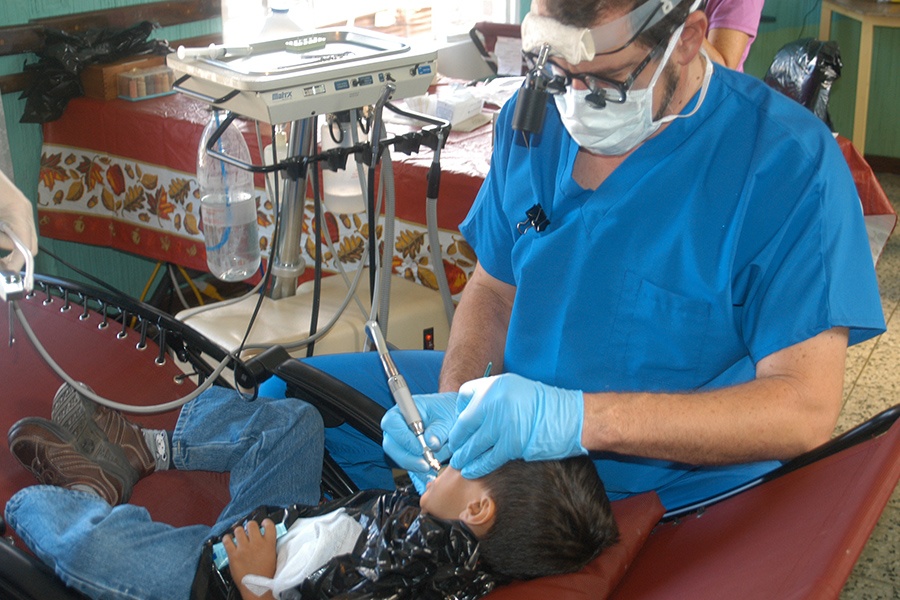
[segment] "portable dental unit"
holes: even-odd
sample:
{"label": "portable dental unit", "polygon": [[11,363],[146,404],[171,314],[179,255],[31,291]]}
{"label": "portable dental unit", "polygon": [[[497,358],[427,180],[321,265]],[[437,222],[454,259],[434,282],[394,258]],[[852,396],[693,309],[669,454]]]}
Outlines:
{"label": "portable dental unit", "polygon": [[[408,155],[424,145],[434,151],[436,161],[451,129],[448,121],[399,109],[388,102],[425,94],[436,73],[437,49],[429,45],[359,28],[339,27],[301,31],[291,37],[255,42],[245,46],[214,45],[204,48],[180,48],[166,59],[177,78],[173,89],[229,113],[205,147],[209,155],[233,166],[256,173],[281,172],[283,179],[273,196],[280,192],[277,204],[279,218],[276,239],[271,243],[270,266],[273,283],[268,291],[273,301],[297,295],[297,281],[306,268],[301,245],[307,185],[320,164],[331,171],[360,168],[363,196],[367,196],[370,299],[373,312],[368,318],[377,319],[374,309],[384,310],[390,290],[390,273],[381,274],[375,255],[378,246],[375,221],[379,213],[376,203],[375,169],[389,145]],[[236,115],[269,124],[273,127],[288,124],[286,150],[270,164],[257,166],[224,154],[214,145]],[[371,108],[366,139],[354,140],[350,146],[318,149],[316,120],[321,116],[348,112],[357,120],[365,108]],[[420,130],[390,136],[383,127],[382,110],[386,108],[423,125]],[[433,258],[448,321],[453,307],[441,259],[437,255]],[[393,219],[393,187],[389,184],[384,211],[385,219]],[[437,238],[436,210],[426,215],[429,234]],[[435,175],[429,174],[429,193],[439,180],[439,167]],[[392,177],[390,168],[382,171]]]}
{"label": "portable dental unit", "polygon": [[240,47],[215,46],[198,49],[182,49],[166,58],[168,66],[181,76],[176,83],[176,90],[222,108],[272,125],[375,104],[381,96],[385,83],[394,83],[393,99],[398,99],[425,94],[435,72],[436,50],[415,48],[402,39],[356,28],[327,28],[285,39],[266,41]]}

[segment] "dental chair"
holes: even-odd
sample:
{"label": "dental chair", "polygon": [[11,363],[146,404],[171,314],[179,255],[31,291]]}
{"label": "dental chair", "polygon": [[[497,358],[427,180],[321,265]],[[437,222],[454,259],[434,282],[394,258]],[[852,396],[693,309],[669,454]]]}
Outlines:
{"label": "dental chair", "polygon": [[[837,598],[900,476],[900,404],[749,485],[696,507],[666,513],[654,493],[612,503],[621,532],[621,541],[578,573],[515,583],[499,588],[486,597],[491,600],[568,599],[737,598]],[[144,304],[114,294],[59,279],[39,277],[35,293],[17,302],[37,335],[64,369],[103,395],[135,404],[154,404],[184,395],[194,384],[183,378],[175,359],[205,379],[225,352],[184,324]],[[235,367],[240,381],[278,375],[286,384],[287,394],[313,403],[323,414],[327,425],[349,424],[380,444],[379,420],[384,409],[351,387],[308,363],[285,357],[276,350],[259,359]],[[213,473],[168,471],[137,483],[131,502],[147,507],[155,519],[173,524],[212,523],[228,499],[227,476]],[[31,345],[17,322],[13,330],[15,341],[0,352],[4,405],[2,424],[6,429],[23,416],[49,416],[52,397],[61,382]],[[84,597],[62,584],[49,567],[36,560],[10,530],[0,542],[0,597],[18,600],[70,600]],[[8,452],[0,452],[1,500],[4,505],[12,494],[35,481]],[[356,488],[337,463],[327,457],[323,469],[323,493],[338,497]],[[150,416],[128,416],[147,426],[172,428],[178,413],[174,412]],[[1,319],[0,336],[9,339],[7,319]]]}

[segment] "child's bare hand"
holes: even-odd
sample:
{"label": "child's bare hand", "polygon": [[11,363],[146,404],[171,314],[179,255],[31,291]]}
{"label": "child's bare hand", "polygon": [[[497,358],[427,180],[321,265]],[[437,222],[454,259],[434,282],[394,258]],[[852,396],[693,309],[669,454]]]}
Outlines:
{"label": "child's bare hand", "polygon": [[246,528],[238,526],[234,529],[233,536],[227,534],[223,538],[223,545],[227,554],[232,578],[244,600],[254,600],[258,598],[270,599],[274,600],[274,596],[270,593],[260,596],[255,595],[243,585],[242,580],[245,575],[252,574],[270,578],[274,577],[276,566],[276,527],[273,521],[269,519],[265,519],[262,524],[265,531],[261,533],[259,524],[254,521],[247,522]]}

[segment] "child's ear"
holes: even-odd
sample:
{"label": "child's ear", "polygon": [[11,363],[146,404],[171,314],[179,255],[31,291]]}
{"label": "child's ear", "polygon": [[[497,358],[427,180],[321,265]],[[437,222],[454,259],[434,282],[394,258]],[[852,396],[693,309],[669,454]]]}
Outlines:
{"label": "child's ear", "polygon": [[480,535],[490,529],[494,521],[496,510],[494,499],[485,493],[477,498],[470,501],[460,515],[460,520],[466,524],[476,535]]}

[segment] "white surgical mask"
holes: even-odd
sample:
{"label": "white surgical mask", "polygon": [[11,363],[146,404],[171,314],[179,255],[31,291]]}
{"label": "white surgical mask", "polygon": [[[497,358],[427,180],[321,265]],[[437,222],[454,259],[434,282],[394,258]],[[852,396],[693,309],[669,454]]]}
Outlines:
{"label": "white surgical mask", "polygon": [[604,108],[595,108],[586,101],[589,90],[577,90],[569,85],[565,93],[554,97],[564,126],[579,146],[595,154],[615,156],[627,153],[658,131],[660,126],[677,118],[691,116],[699,109],[705,97],[712,74],[712,63],[705,54],[706,70],[699,98],[693,110],[685,115],[669,115],[657,120],[653,120],[653,89],[664,69],[681,35],[683,24],[674,33],[647,89],[629,90],[623,103],[607,102]]}

